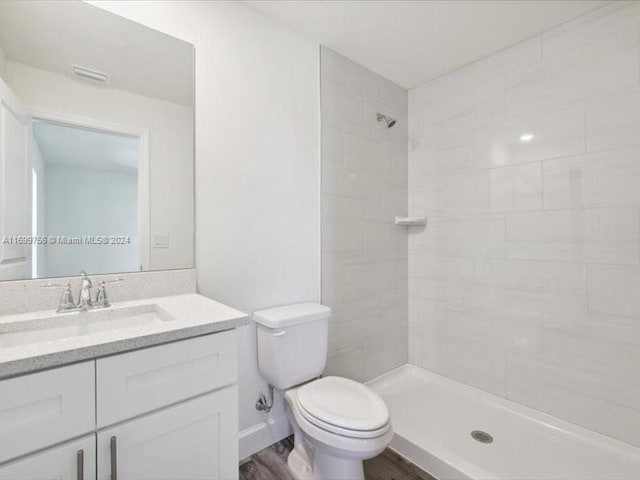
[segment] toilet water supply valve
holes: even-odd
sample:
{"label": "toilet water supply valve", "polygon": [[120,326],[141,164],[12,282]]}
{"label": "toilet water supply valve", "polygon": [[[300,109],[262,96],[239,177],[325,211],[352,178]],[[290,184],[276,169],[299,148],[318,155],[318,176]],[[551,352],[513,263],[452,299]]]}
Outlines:
{"label": "toilet water supply valve", "polygon": [[260,411],[264,411],[265,413],[269,413],[273,406],[274,402],[274,389],[273,385],[269,384],[269,398],[267,399],[264,394],[260,396],[255,405],[255,408]]}

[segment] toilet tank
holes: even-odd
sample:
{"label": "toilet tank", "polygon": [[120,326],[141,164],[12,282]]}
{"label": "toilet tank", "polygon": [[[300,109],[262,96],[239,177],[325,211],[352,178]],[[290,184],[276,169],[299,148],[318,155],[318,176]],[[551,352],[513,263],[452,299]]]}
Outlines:
{"label": "toilet tank", "polygon": [[315,303],[302,303],[258,311],[253,314],[253,318],[257,325],[258,364],[262,376],[277,389],[284,390],[312,379],[322,374],[326,365],[328,321],[331,313],[330,307]]}

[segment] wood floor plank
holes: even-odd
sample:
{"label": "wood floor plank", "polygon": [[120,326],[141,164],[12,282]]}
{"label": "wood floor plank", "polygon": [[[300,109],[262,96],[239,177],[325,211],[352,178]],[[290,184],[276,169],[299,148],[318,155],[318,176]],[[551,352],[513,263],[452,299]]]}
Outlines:
{"label": "wood floor plank", "polygon": [[387,448],[383,453],[371,459],[364,461],[365,480],[435,480],[433,477],[399,455]]}
{"label": "wood floor plank", "polygon": [[[240,480],[294,480],[287,467],[287,458],[293,447],[293,437],[289,437],[254,454],[240,465]],[[436,480],[432,476],[425,472],[390,449],[387,449],[377,457],[364,461],[365,480]]]}
{"label": "wood floor plank", "polygon": [[256,463],[252,457],[249,461],[243,462],[240,466],[240,477],[249,480],[274,480],[274,479],[267,470],[260,465]]}

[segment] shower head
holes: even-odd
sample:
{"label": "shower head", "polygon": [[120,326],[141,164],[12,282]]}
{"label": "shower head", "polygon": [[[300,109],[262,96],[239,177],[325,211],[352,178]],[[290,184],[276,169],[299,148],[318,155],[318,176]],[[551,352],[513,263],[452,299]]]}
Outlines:
{"label": "shower head", "polygon": [[377,121],[379,122],[383,122],[385,123],[387,128],[391,128],[392,127],[396,124],[396,120],[386,115],[379,113],[377,113]]}

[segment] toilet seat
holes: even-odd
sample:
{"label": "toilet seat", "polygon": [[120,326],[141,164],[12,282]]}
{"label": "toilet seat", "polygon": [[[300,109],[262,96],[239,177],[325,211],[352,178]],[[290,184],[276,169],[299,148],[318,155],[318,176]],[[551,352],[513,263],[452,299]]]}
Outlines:
{"label": "toilet seat", "polygon": [[390,429],[389,414],[385,403],[377,394],[364,385],[349,379],[338,377],[326,377],[311,382],[298,388],[295,397],[295,405],[298,412],[304,419],[317,427],[337,435],[361,439],[381,437]]}

